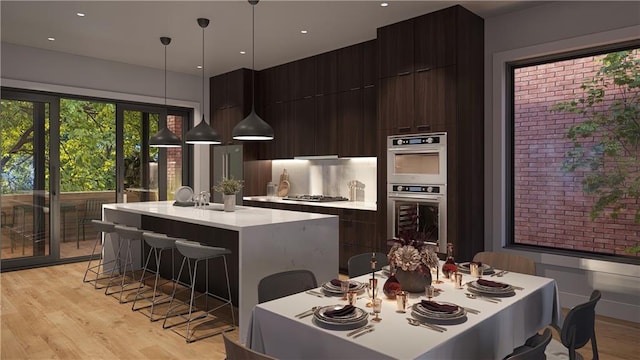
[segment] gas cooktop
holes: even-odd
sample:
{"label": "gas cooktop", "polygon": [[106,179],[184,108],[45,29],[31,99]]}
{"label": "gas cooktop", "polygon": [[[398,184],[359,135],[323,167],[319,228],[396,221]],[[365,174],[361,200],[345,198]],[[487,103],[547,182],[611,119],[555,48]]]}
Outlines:
{"label": "gas cooktop", "polygon": [[336,196],[314,195],[296,195],[294,196],[290,196],[283,198],[286,200],[302,201],[313,202],[324,202],[345,201],[350,200],[341,196]]}

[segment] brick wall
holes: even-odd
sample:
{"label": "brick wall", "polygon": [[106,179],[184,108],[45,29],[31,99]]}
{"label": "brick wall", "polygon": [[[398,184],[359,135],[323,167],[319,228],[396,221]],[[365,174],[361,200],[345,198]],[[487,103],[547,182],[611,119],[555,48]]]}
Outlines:
{"label": "brick wall", "polygon": [[[594,203],[594,197],[585,195],[582,190],[582,176],[580,172],[571,173],[561,170],[566,151],[572,147],[571,142],[565,138],[567,129],[580,120],[576,115],[550,112],[550,107],[559,102],[577,98],[584,79],[593,76],[601,66],[600,57],[587,57],[522,68],[515,70],[514,135],[514,242],[519,243],[608,254],[624,254],[623,249],[640,241],[640,225],[633,222],[634,211],[628,211],[615,220],[608,217],[600,217],[594,221],[590,220],[589,213]],[[637,201],[628,201],[631,210],[640,206]]]}
{"label": "brick wall", "polygon": [[[173,200],[175,190],[182,185],[182,147],[178,147],[174,148],[167,148],[167,200]],[[169,130],[181,137],[182,131],[182,117],[170,115],[167,118],[167,126]]]}

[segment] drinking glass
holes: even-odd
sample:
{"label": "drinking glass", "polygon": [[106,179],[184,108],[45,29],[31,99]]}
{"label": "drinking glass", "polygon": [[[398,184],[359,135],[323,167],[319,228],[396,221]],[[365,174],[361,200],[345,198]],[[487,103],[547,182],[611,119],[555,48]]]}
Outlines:
{"label": "drinking glass", "polygon": [[379,316],[382,306],[382,299],[378,298],[374,298],[373,301],[373,309],[375,316],[372,320],[378,322],[382,320]]}
{"label": "drinking glass", "polygon": [[347,294],[347,300],[349,305],[355,306],[357,300],[358,294],[358,292],[354,290],[350,290]]}
{"label": "drinking glass", "polygon": [[342,280],[341,283],[341,290],[343,295],[342,299],[345,300],[347,300],[347,294],[349,290],[350,286],[350,280],[348,279],[346,280]]}
{"label": "drinking glass", "polygon": [[369,279],[369,285],[367,289],[368,296],[371,298],[370,302],[365,305],[368,307],[372,307],[374,304],[373,300],[375,299],[377,295],[378,279],[374,278],[370,278],[372,279]]}
{"label": "drinking glass", "polygon": [[427,285],[426,287],[425,285],[425,292],[426,296],[430,301],[435,295],[435,287],[431,285]]}
{"label": "drinking glass", "polygon": [[405,291],[401,291],[396,294],[397,308],[397,312],[401,313],[405,313],[407,308],[408,302],[408,296],[406,292]]}
{"label": "drinking glass", "polygon": [[458,289],[462,289],[463,287],[462,281],[463,277],[463,274],[459,273],[456,273],[455,276],[455,288]]}
{"label": "drinking glass", "polygon": [[477,263],[471,263],[470,266],[470,272],[472,276],[477,278],[481,278],[482,271],[479,267]]}

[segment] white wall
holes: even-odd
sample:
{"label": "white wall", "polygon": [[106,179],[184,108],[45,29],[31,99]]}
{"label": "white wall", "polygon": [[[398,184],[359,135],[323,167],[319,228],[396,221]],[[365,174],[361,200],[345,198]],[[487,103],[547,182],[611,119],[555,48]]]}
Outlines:
{"label": "white wall", "polygon": [[640,38],[640,3],[636,2],[555,2],[497,17],[485,19],[485,162],[486,166],[485,179],[485,237],[487,250],[513,252],[534,258],[537,263],[538,274],[557,279],[562,307],[571,307],[586,300],[593,289],[602,290],[603,297],[596,309],[599,314],[632,321],[640,322],[640,266],[597,260],[546,254],[539,252],[502,249],[505,243],[505,184],[504,171],[505,167],[504,124],[504,71],[506,62],[553,53]]}
{"label": "white wall", "polygon": [[[33,90],[48,91],[113,99],[160,104],[164,104],[164,70],[155,69],[93,58],[5,43],[2,43],[0,49],[0,85]],[[201,78],[185,74],[167,72],[167,103],[171,105],[194,108],[195,112],[194,120],[197,124],[200,120],[200,112],[202,99],[201,88]],[[195,189],[209,189],[208,168],[208,146],[198,145],[195,149]],[[208,80],[206,78],[204,110],[208,115]]]}

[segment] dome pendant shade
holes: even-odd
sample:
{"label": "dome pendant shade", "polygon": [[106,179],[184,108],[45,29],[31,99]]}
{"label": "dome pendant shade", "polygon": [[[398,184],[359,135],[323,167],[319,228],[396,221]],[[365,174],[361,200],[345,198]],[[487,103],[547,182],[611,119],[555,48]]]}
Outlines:
{"label": "dome pendant shade", "polygon": [[[149,138],[149,146],[154,147],[181,147],[182,145],[181,139],[174,133],[165,126],[165,127]],[[168,37],[160,37],[160,41],[164,46],[164,103],[166,107],[167,101],[167,75],[166,77],[167,69],[167,45],[169,45],[172,39]]]}
{"label": "dome pendant shade", "polygon": [[270,140],[274,139],[274,131],[269,124],[259,117],[255,111],[255,109],[252,109],[251,113],[244,119],[235,126],[232,133],[233,139],[240,140]]}
{"label": "dome pendant shade", "polygon": [[259,0],[247,0],[252,6],[252,110],[250,114],[233,128],[232,133],[232,138],[236,140],[254,141],[267,140],[274,140],[274,130],[268,123],[259,117],[255,111],[255,6]]}
{"label": "dome pendant shade", "polygon": [[180,139],[176,134],[172,132],[166,127],[164,127],[150,138],[149,143],[150,146],[159,147],[179,147],[183,144]]}
{"label": "dome pendant shade", "polygon": [[185,137],[185,142],[189,144],[212,144],[214,145],[221,144],[221,138],[219,134],[210,126],[206,123],[203,113],[201,121],[197,126],[188,131]]}

